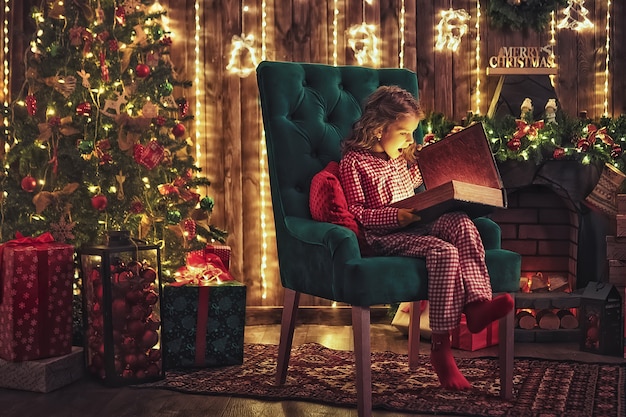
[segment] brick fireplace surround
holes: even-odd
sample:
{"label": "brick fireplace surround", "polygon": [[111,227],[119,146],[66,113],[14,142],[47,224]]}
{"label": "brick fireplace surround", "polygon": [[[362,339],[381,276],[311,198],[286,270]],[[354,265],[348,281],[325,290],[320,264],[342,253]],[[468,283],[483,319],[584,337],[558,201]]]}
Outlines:
{"label": "brick fireplace surround", "polygon": [[590,208],[582,201],[592,191],[599,178],[603,167],[584,165],[574,161],[550,161],[537,165],[532,162],[507,161],[498,165],[508,197],[508,208],[496,211],[491,217],[502,227],[502,247],[522,254],[522,277],[530,277],[540,272],[545,277],[560,276],[568,279],[572,289],[583,288],[590,281],[607,281],[608,267],[606,257],[606,235],[610,233],[609,221],[606,216]]}

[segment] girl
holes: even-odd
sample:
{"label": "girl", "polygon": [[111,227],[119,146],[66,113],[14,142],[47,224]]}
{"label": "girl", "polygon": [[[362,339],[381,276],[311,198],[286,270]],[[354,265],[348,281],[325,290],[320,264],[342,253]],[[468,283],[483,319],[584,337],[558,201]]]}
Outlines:
{"label": "girl", "polygon": [[493,321],[505,316],[514,306],[513,298],[507,294],[493,298],[482,242],[475,225],[464,212],[443,213],[437,220],[427,224],[420,222],[420,217],[411,210],[394,208],[390,204],[413,195],[422,182],[416,159],[416,145],[412,136],[424,116],[418,102],[410,93],[396,86],[380,86],[368,99],[361,117],[355,123],[350,136],[343,141],[340,168],[340,179],[351,212],[356,218],[374,252],[380,255],[395,255],[425,258],[429,277],[428,296],[430,304],[430,325],[432,330],[431,361],[442,387],[450,389],[469,389],[470,384],[457,368],[450,346],[450,331],[459,325],[462,312],[466,314],[468,330],[475,333],[482,330]]}

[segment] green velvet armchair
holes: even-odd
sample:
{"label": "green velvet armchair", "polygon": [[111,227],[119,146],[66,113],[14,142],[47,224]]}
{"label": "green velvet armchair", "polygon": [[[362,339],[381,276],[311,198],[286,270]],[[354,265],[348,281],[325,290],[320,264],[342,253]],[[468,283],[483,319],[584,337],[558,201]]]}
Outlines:
{"label": "green velvet armchair", "polygon": [[[320,64],[277,62],[264,61],[257,67],[257,75],[266,141],[281,282],[285,290],[276,379],[277,384],[283,384],[286,379],[300,293],[308,294],[351,305],[356,372],[357,406],[359,416],[371,416],[370,306],[412,301],[409,331],[409,365],[415,365],[419,350],[419,300],[426,300],[428,279],[424,260],[407,257],[362,257],[355,233],[343,226],[312,220],[309,208],[309,191],[312,178],[330,162],[340,160],[340,141],[348,135],[353,123],[361,115],[361,105],[366,97],[381,85],[396,84],[418,96],[417,74],[405,69],[375,69],[353,66],[336,67]],[[486,249],[486,258],[494,292],[515,292],[519,290],[521,259],[520,254],[500,249],[500,227],[487,218],[475,219]],[[500,321],[501,396],[512,396],[513,358],[513,311]],[[422,135],[418,128],[415,139],[421,142]]]}

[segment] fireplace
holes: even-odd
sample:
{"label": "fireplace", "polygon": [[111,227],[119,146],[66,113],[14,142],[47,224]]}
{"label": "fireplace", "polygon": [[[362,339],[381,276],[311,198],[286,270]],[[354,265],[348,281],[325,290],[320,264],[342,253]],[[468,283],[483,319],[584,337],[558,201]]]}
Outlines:
{"label": "fireplace", "polygon": [[606,237],[610,232],[610,223],[608,217],[598,211],[591,209],[584,201],[597,183],[603,168],[593,165],[583,165],[575,161],[548,161],[538,165],[532,162],[507,161],[498,165],[508,197],[508,208],[493,212],[492,219],[500,225],[502,232],[502,247],[520,253],[522,257],[522,282],[528,281],[529,288],[532,280],[542,280],[546,285],[536,285],[536,292],[519,294],[516,301],[517,317],[527,318],[522,313],[531,312],[538,326],[523,334],[516,329],[516,341],[572,341],[578,339],[578,329],[565,329],[557,327],[553,333],[538,327],[540,317],[552,326],[556,316],[569,312],[575,313],[580,299],[563,291],[576,291],[585,287],[590,281],[607,281],[608,265],[606,258]]}

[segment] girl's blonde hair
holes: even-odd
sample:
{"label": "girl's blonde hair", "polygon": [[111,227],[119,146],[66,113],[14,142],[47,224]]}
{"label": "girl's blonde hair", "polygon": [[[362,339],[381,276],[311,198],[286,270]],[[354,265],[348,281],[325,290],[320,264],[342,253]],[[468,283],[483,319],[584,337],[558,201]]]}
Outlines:
{"label": "girl's blonde hair", "polygon": [[344,154],[350,150],[370,150],[375,146],[379,139],[375,133],[382,128],[383,132],[390,125],[402,117],[410,116],[414,116],[421,120],[424,118],[424,114],[418,102],[411,93],[397,86],[379,86],[368,98],[365,104],[363,112],[361,116],[354,124],[350,135],[341,144],[342,153]]}

